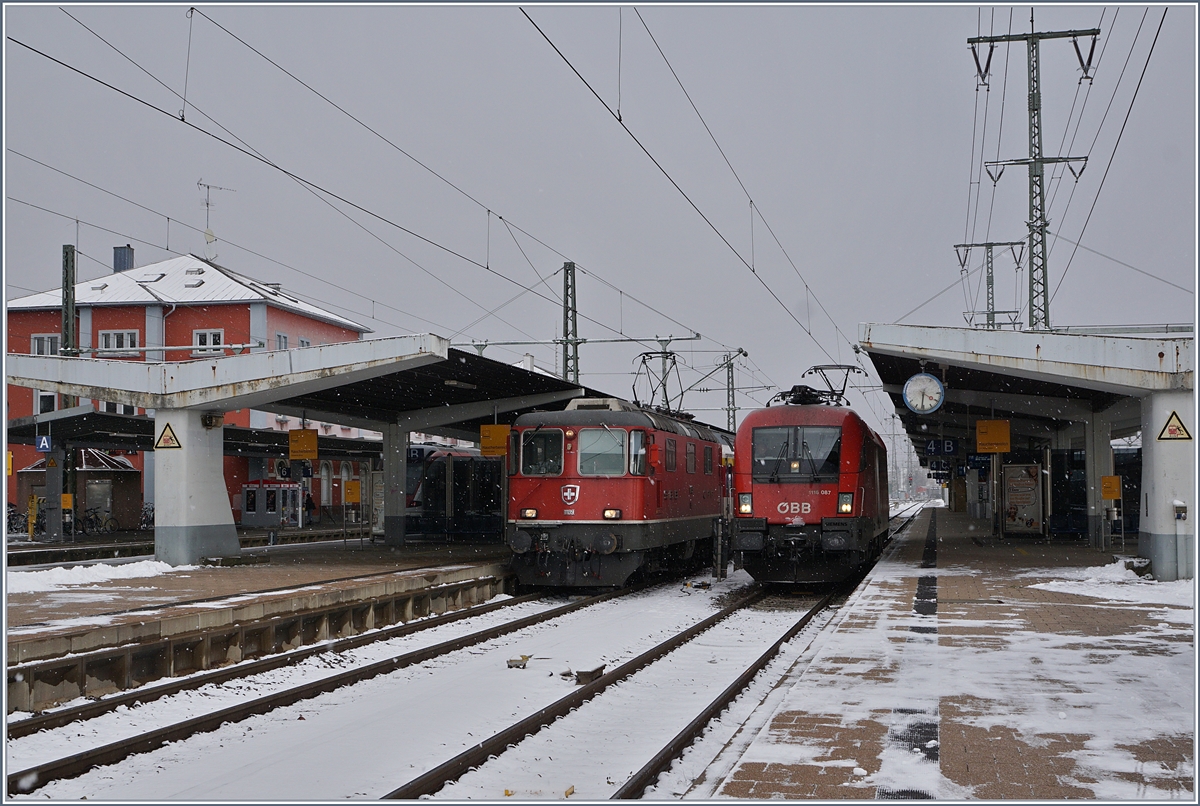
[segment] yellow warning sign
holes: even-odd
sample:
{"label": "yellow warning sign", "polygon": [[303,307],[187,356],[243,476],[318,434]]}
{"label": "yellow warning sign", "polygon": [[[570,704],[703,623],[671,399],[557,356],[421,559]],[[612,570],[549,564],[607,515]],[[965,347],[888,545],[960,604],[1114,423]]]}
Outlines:
{"label": "yellow warning sign", "polygon": [[155,450],[164,449],[177,449],[182,447],[169,423],[166,423],[154,446]]}
{"label": "yellow warning sign", "polygon": [[70,510],[74,509],[73,502],[74,494],[64,493],[61,496],[60,504],[62,509],[66,510]]}
{"label": "yellow warning sign", "polygon": [[1101,476],[1102,498],[1108,500],[1122,499],[1121,487],[1122,489],[1122,480],[1120,476]]}
{"label": "yellow warning sign", "polygon": [[1193,438],[1187,430],[1176,412],[1173,410],[1165,425],[1156,439],[1162,441],[1171,440],[1190,440]]}
{"label": "yellow warning sign", "polygon": [[58,466],[57,461],[53,458],[48,458],[46,466],[49,468],[54,468]]}
{"label": "yellow warning sign", "polygon": [[344,503],[349,504],[356,504],[361,503],[361,483],[357,480],[346,481],[343,493]]}

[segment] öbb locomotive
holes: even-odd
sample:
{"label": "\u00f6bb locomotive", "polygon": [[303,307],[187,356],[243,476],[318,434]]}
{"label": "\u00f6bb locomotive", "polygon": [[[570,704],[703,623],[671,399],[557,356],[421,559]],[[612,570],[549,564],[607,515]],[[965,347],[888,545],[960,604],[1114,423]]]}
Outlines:
{"label": "\u00f6bb locomotive", "polygon": [[531,413],[517,417],[510,432],[507,541],[514,554],[512,564],[522,584],[579,587],[622,586],[633,574],[694,567],[711,562],[713,538],[728,495],[727,472],[721,456],[732,448],[732,434],[611,398],[573,400],[564,411]]}
{"label": "\u00f6bb locomotive", "polygon": [[777,397],[783,404],[748,413],[736,432],[734,467],[735,511],[732,533],[732,550],[741,552],[744,569],[761,582],[814,584],[839,581],[878,557],[888,538],[889,508],[886,446],[853,410],[841,406],[842,394],[797,386]]}

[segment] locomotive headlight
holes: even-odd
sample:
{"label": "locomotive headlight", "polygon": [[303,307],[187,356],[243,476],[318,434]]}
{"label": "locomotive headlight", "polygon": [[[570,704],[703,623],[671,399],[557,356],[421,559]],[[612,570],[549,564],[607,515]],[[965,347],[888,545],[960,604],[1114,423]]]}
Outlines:
{"label": "locomotive headlight", "polygon": [[603,519],[620,519],[622,514],[620,509],[611,508],[603,510]]}
{"label": "locomotive headlight", "polygon": [[536,519],[538,513],[537,509],[533,508],[528,508],[520,510],[520,517],[523,519]]}
{"label": "locomotive headlight", "polygon": [[738,510],[739,514],[752,514],[752,493],[738,493]]}
{"label": "locomotive headlight", "polygon": [[853,509],[853,500],[854,494],[850,492],[838,494],[838,510],[839,514],[850,514]]}

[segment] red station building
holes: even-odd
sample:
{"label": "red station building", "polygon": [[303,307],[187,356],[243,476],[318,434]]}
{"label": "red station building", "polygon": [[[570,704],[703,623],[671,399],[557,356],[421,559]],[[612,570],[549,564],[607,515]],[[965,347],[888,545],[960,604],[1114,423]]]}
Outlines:
{"label": "red station building", "polygon": [[[362,339],[368,328],[288,294],[279,284],[260,282],[195,256],[179,257],[134,268],[132,246],[114,248],[114,273],[75,285],[77,343],[82,355],[136,361],[184,361],[234,352],[286,349]],[[7,351],[34,354],[58,354],[61,333],[62,301],[61,288],[11,300],[7,304]],[[314,462],[311,492],[318,507],[340,508],[342,482],[351,478],[369,478],[368,462]],[[251,480],[277,478],[278,470],[275,459],[225,456],[224,473],[235,521],[240,521],[242,485]],[[7,479],[7,499],[24,512],[26,496],[42,483],[40,472],[20,473],[43,458],[32,446],[12,444],[12,473]],[[8,385],[8,420],[60,409],[62,397],[52,392]],[[279,431],[302,427],[300,420],[244,408],[226,414],[226,424]],[[153,498],[153,453],[129,451],[124,456],[141,475],[141,495],[148,502]],[[306,426],[324,434],[348,438],[380,438],[375,433],[310,420]],[[79,400],[102,411],[127,414],[146,414],[144,410],[109,401]],[[77,512],[96,503],[78,502]],[[120,528],[132,528],[136,523],[119,522]]]}

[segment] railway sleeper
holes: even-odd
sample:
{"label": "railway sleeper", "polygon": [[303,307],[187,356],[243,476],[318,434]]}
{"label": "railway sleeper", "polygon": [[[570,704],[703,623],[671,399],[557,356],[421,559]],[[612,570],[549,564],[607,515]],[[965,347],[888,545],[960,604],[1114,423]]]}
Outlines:
{"label": "railway sleeper", "polygon": [[11,665],[7,669],[8,712],[42,712],[81,697],[96,699],[121,691],[135,689],[161,679],[182,676],[358,634],[378,628],[470,607],[511,589],[511,578],[490,577],[447,584],[438,588],[403,592],[296,613],[190,632],[162,639],[104,648],[70,656]]}

